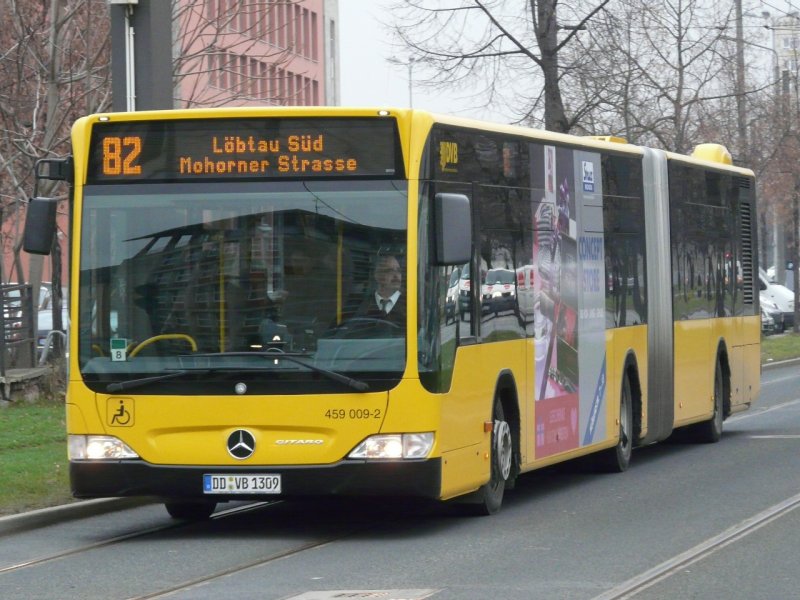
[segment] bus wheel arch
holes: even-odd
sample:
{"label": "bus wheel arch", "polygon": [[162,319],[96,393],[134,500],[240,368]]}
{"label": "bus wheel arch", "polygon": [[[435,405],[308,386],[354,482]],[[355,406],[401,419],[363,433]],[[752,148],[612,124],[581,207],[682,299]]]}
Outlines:
{"label": "bus wheel arch", "polygon": [[633,448],[641,438],[642,424],[642,405],[641,388],[637,363],[634,353],[630,352],[626,358],[624,367],[621,373],[619,392],[616,396],[620,404],[619,427],[619,441],[614,447],[599,452],[593,456],[593,463],[596,469],[603,472],[617,473],[626,471],[630,465]]}
{"label": "bus wheel arch", "polygon": [[623,371],[622,376],[628,378],[630,385],[632,397],[632,433],[634,446],[639,445],[643,437],[642,433],[644,425],[643,420],[643,406],[642,389],[638,366],[638,362],[634,353],[630,352],[627,357]]}
{"label": "bus wheel arch", "polygon": [[722,382],[722,397],[723,419],[727,418],[731,413],[731,371],[727,348],[725,340],[721,339],[718,345],[716,364],[721,370]]}
{"label": "bus wheel arch", "polygon": [[516,479],[520,472],[521,464],[521,419],[519,405],[519,398],[516,383],[512,373],[508,370],[504,370],[499,374],[494,396],[495,402],[499,401],[502,406],[504,417],[510,429],[512,444],[511,470],[505,485],[505,489],[514,489]]}
{"label": "bus wheel arch", "polygon": [[490,463],[490,479],[476,491],[465,496],[460,501],[461,510],[471,515],[486,516],[496,513],[501,508],[505,490],[513,488],[513,482],[519,471],[520,459],[520,416],[515,381],[510,372],[504,371],[499,375],[491,405],[491,436],[489,457]]}
{"label": "bus wheel arch", "polygon": [[721,439],[724,419],[730,414],[731,373],[728,358],[727,348],[724,340],[719,341],[713,370],[714,376],[712,387],[712,397],[714,404],[712,415],[708,420],[691,425],[687,429],[689,440],[696,443],[716,443]]}

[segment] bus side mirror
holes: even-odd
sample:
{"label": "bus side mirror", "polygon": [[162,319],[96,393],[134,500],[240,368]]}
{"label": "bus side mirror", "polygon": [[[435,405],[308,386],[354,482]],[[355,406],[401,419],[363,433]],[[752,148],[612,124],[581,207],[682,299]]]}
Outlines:
{"label": "bus side mirror", "polygon": [[471,259],[471,237],[472,229],[470,203],[469,198],[462,194],[440,193],[435,195],[433,206],[433,215],[435,242],[435,255],[433,259],[435,266],[443,266],[469,263]]}
{"label": "bus side mirror", "polygon": [[23,238],[23,249],[27,252],[33,254],[47,255],[51,253],[52,244],[55,233],[58,200],[51,198],[38,198],[31,198],[28,205]]}

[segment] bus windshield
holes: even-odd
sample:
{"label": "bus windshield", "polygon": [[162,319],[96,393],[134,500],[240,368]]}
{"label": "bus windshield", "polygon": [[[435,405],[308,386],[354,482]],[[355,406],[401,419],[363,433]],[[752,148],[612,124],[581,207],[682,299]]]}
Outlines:
{"label": "bus windshield", "polygon": [[97,185],[84,187],[79,288],[79,364],[85,382],[96,391],[108,392],[108,386],[138,378],[152,378],[154,385],[141,386],[140,393],[165,393],[179,389],[184,392],[231,394],[232,382],[244,384],[254,393],[295,393],[353,391],[325,371],[367,381],[371,390],[389,388],[397,383],[405,367],[405,314],[407,187],[405,180],[357,181],[319,181]]}

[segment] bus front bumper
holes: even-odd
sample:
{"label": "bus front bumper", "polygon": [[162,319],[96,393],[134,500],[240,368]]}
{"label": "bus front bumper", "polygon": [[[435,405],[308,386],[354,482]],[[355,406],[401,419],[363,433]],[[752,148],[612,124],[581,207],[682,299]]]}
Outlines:
{"label": "bus front bumper", "polygon": [[[220,501],[333,495],[352,496],[405,496],[438,499],[441,488],[441,458],[423,460],[385,461],[348,460],[329,465],[231,467],[156,465],[139,460],[101,461],[70,461],[70,473],[72,493],[76,498],[151,496],[170,498],[215,500]],[[281,494],[204,494],[204,474],[227,475],[281,475]]]}

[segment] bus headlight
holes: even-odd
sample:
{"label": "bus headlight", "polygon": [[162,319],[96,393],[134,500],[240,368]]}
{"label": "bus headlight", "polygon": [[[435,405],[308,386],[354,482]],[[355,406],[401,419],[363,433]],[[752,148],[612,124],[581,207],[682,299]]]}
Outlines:
{"label": "bus headlight", "polygon": [[427,457],[432,448],[434,440],[434,433],[414,433],[412,434],[385,434],[370,436],[360,443],[347,457],[354,459],[421,459]]}
{"label": "bus headlight", "polygon": [[134,458],[139,458],[138,454],[118,438],[111,436],[87,435],[68,435],[68,456],[70,460],[112,460]]}

